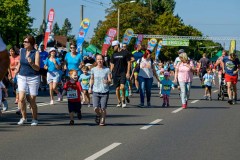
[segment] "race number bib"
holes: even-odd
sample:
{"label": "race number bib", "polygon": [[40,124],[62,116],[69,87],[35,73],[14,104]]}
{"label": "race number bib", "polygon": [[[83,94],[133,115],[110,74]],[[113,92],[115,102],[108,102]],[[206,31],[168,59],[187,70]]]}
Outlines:
{"label": "race number bib", "polygon": [[71,91],[67,91],[67,98],[70,99],[77,99],[78,97],[77,90],[69,90]]}

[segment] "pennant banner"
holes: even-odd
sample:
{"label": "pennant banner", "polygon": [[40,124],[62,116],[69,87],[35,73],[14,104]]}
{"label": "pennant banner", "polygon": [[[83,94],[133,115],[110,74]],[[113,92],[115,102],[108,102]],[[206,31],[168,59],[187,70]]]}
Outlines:
{"label": "pennant banner", "polygon": [[189,40],[185,39],[163,39],[162,45],[165,46],[189,46]]}
{"label": "pennant banner", "polygon": [[115,37],[116,37],[117,33],[117,29],[115,28],[111,28],[109,29],[108,29],[107,33],[104,39],[104,43],[102,49],[102,55],[105,56],[107,55],[107,51]]}
{"label": "pennant banner", "polygon": [[148,45],[147,49],[151,51],[152,52],[157,44],[157,39],[153,38],[148,41]]}
{"label": "pennant banner", "polygon": [[156,57],[155,57],[157,60],[160,54],[160,51],[162,47],[162,40],[160,40],[158,44],[158,46],[156,52]]}
{"label": "pennant banner", "polygon": [[55,14],[54,9],[51,8],[48,15],[47,27],[45,32],[44,41],[44,46],[45,48],[43,49],[46,49],[48,40],[49,40],[49,36],[52,30],[53,23],[54,17]]}
{"label": "pennant banner", "polygon": [[236,51],[236,40],[231,40],[230,43],[229,53],[235,53]]}
{"label": "pennant banner", "polygon": [[143,39],[143,34],[138,34],[134,48],[137,49],[137,45],[142,43]]}
{"label": "pennant banner", "polygon": [[125,31],[125,33],[124,34],[122,43],[125,44],[129,45],[127,44],[129,44],[132,37],[134,33],[133,29],[129,28]]}
{"label": "pennant banner", "polygon": [[80,26],[77,39],[77,50],[82,52],[82,45],[86,36],[88,30],[90,26],[90,20],[88,18],[84,18],[80,25]]}

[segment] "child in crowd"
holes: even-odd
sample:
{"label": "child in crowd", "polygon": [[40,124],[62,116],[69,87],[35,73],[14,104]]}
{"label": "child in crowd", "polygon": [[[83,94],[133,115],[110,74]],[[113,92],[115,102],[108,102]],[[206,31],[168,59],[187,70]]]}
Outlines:
{"label": "child in crowd", "polygon": [[[127,78],[125,85],[125,96],[127,103],[130,103],[130,98],[129,100],[130,93],[129,95],[130,88],[129,90],[130,82]],[[122,98],[122,90],[120,90],[120,95]],[[127,106],[122,106],[123,108]]]}
{"label": "child in crowd", "polygon": [[160,82],[158,82],[158,87],[160,88],[159,95],[160,93],[160,98],[164,97],[162,95],[162,86],[161,82],[164,78],[164,70],[162,67],[161,69],[157,71],[157,72]]}
{"label": "child in crowd", "polygon": [[65,83],[63,90],[62,96],[66,94],[64,93],[67,93],[68,104],[68,108],[70,117],[70,125],[74,125],[74,112],[77,113],[77,116],[79,120],[82,118],[81,109],[81,101],[80,96],[82,89],[82,88],[79,81],[78,83],[78,72],[75,70],[70,70],[69,72],[70,80]]}
{"label": "child in crowd", "polygon": [[212,84],[216,85],[215,84],[215,79],[213,73],[212,75],[212,70],[211,68],[207,68],[207,73],[203,76],[203,80],[205,87],[205,92],[204,99],[208,100],[206,99],[212,100],[211,96],[211,92]]}
{"label": "child in crowd", "polygon": [[[1,110],[6,111],[8,110],[8,106],[7,105],[3,105],[4,98],[7,97],[8,97],[7,89],[6,88],[2,81],[0,81],[0,116],[2,114]],[[3,93],[4,90],[4,95]]]}
{"label": "child in crowd", "polygon": [[161,92],[163,96],[163,102],[162,107],[167,107],[171,106],[169,104],[169,98],[171,90],[172,88],[174,91],[174,84],[169,78],[170,74],[169,72],[165,72],[164,74],[164,78],[161,82],[162,86],[162,88]]}
{"label": "child in crowd", "polygon": [[90,96],[88,92],[89,88],[89,84],[91,75],[88,73],[89,69],[87,66],[84,66],[82,69],[83,73],[81,74],[79,78],[79,83],[80,81],[83,90],[82,93],[83,101],[82,99],[82,103],[83,105],[85,101],[88,105],[88,107],[92,106],[90,104]]}

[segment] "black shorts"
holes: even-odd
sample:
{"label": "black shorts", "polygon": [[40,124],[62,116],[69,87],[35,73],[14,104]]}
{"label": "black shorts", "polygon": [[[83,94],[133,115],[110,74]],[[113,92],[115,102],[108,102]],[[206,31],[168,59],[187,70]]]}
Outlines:
{"label": "black shorts", "polygon": [[81,102],[72,102],[68,101],[68,110],[70,114],[72,112],[79,113],[81,112]]}
{"label": "black shorts", "polygon": [[212,86],[205,85],[205,88],[208,88],[208,90],[211,90]]}
{"label": "black shorts", "polygon": [[43,69],[45,68],[40,68],[39,73],[39,74],[43,76],[47,76],[47,70]]}
{"label": "black shorts", "polygon": [[126,75],[124,74],[125,75],[117,76],[113,76],[113,81],[114,85],[116,88],[120,86],[120,84],[121,84],[125,85],[126,81]]}

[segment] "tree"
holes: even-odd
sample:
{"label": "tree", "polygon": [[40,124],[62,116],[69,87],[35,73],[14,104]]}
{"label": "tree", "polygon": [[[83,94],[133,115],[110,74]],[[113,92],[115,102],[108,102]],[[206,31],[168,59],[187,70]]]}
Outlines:
{"label": "tree", "polygon": [[19,40],[22,39],[27,34],[31,33],[31,27],[33,22],[33,18],[29,17],[28,14],[30,11],[28,0],[0,0],[1,7],[0,8],[0,28],[1,34],[3,38],[7,44],[19,44]]}
{"label": "tree", "polygon": [[53,31],[54,35],[60,35],[60,29],[58,23],[56,22],[53,26],[52,33]]}
{"label": "tree", "polygon": [[60,34],[64,36],[68,36],[72,30],[72,26],[68,18],[67,17],[64,21],[64,23],[61,30],[60,29]]}

